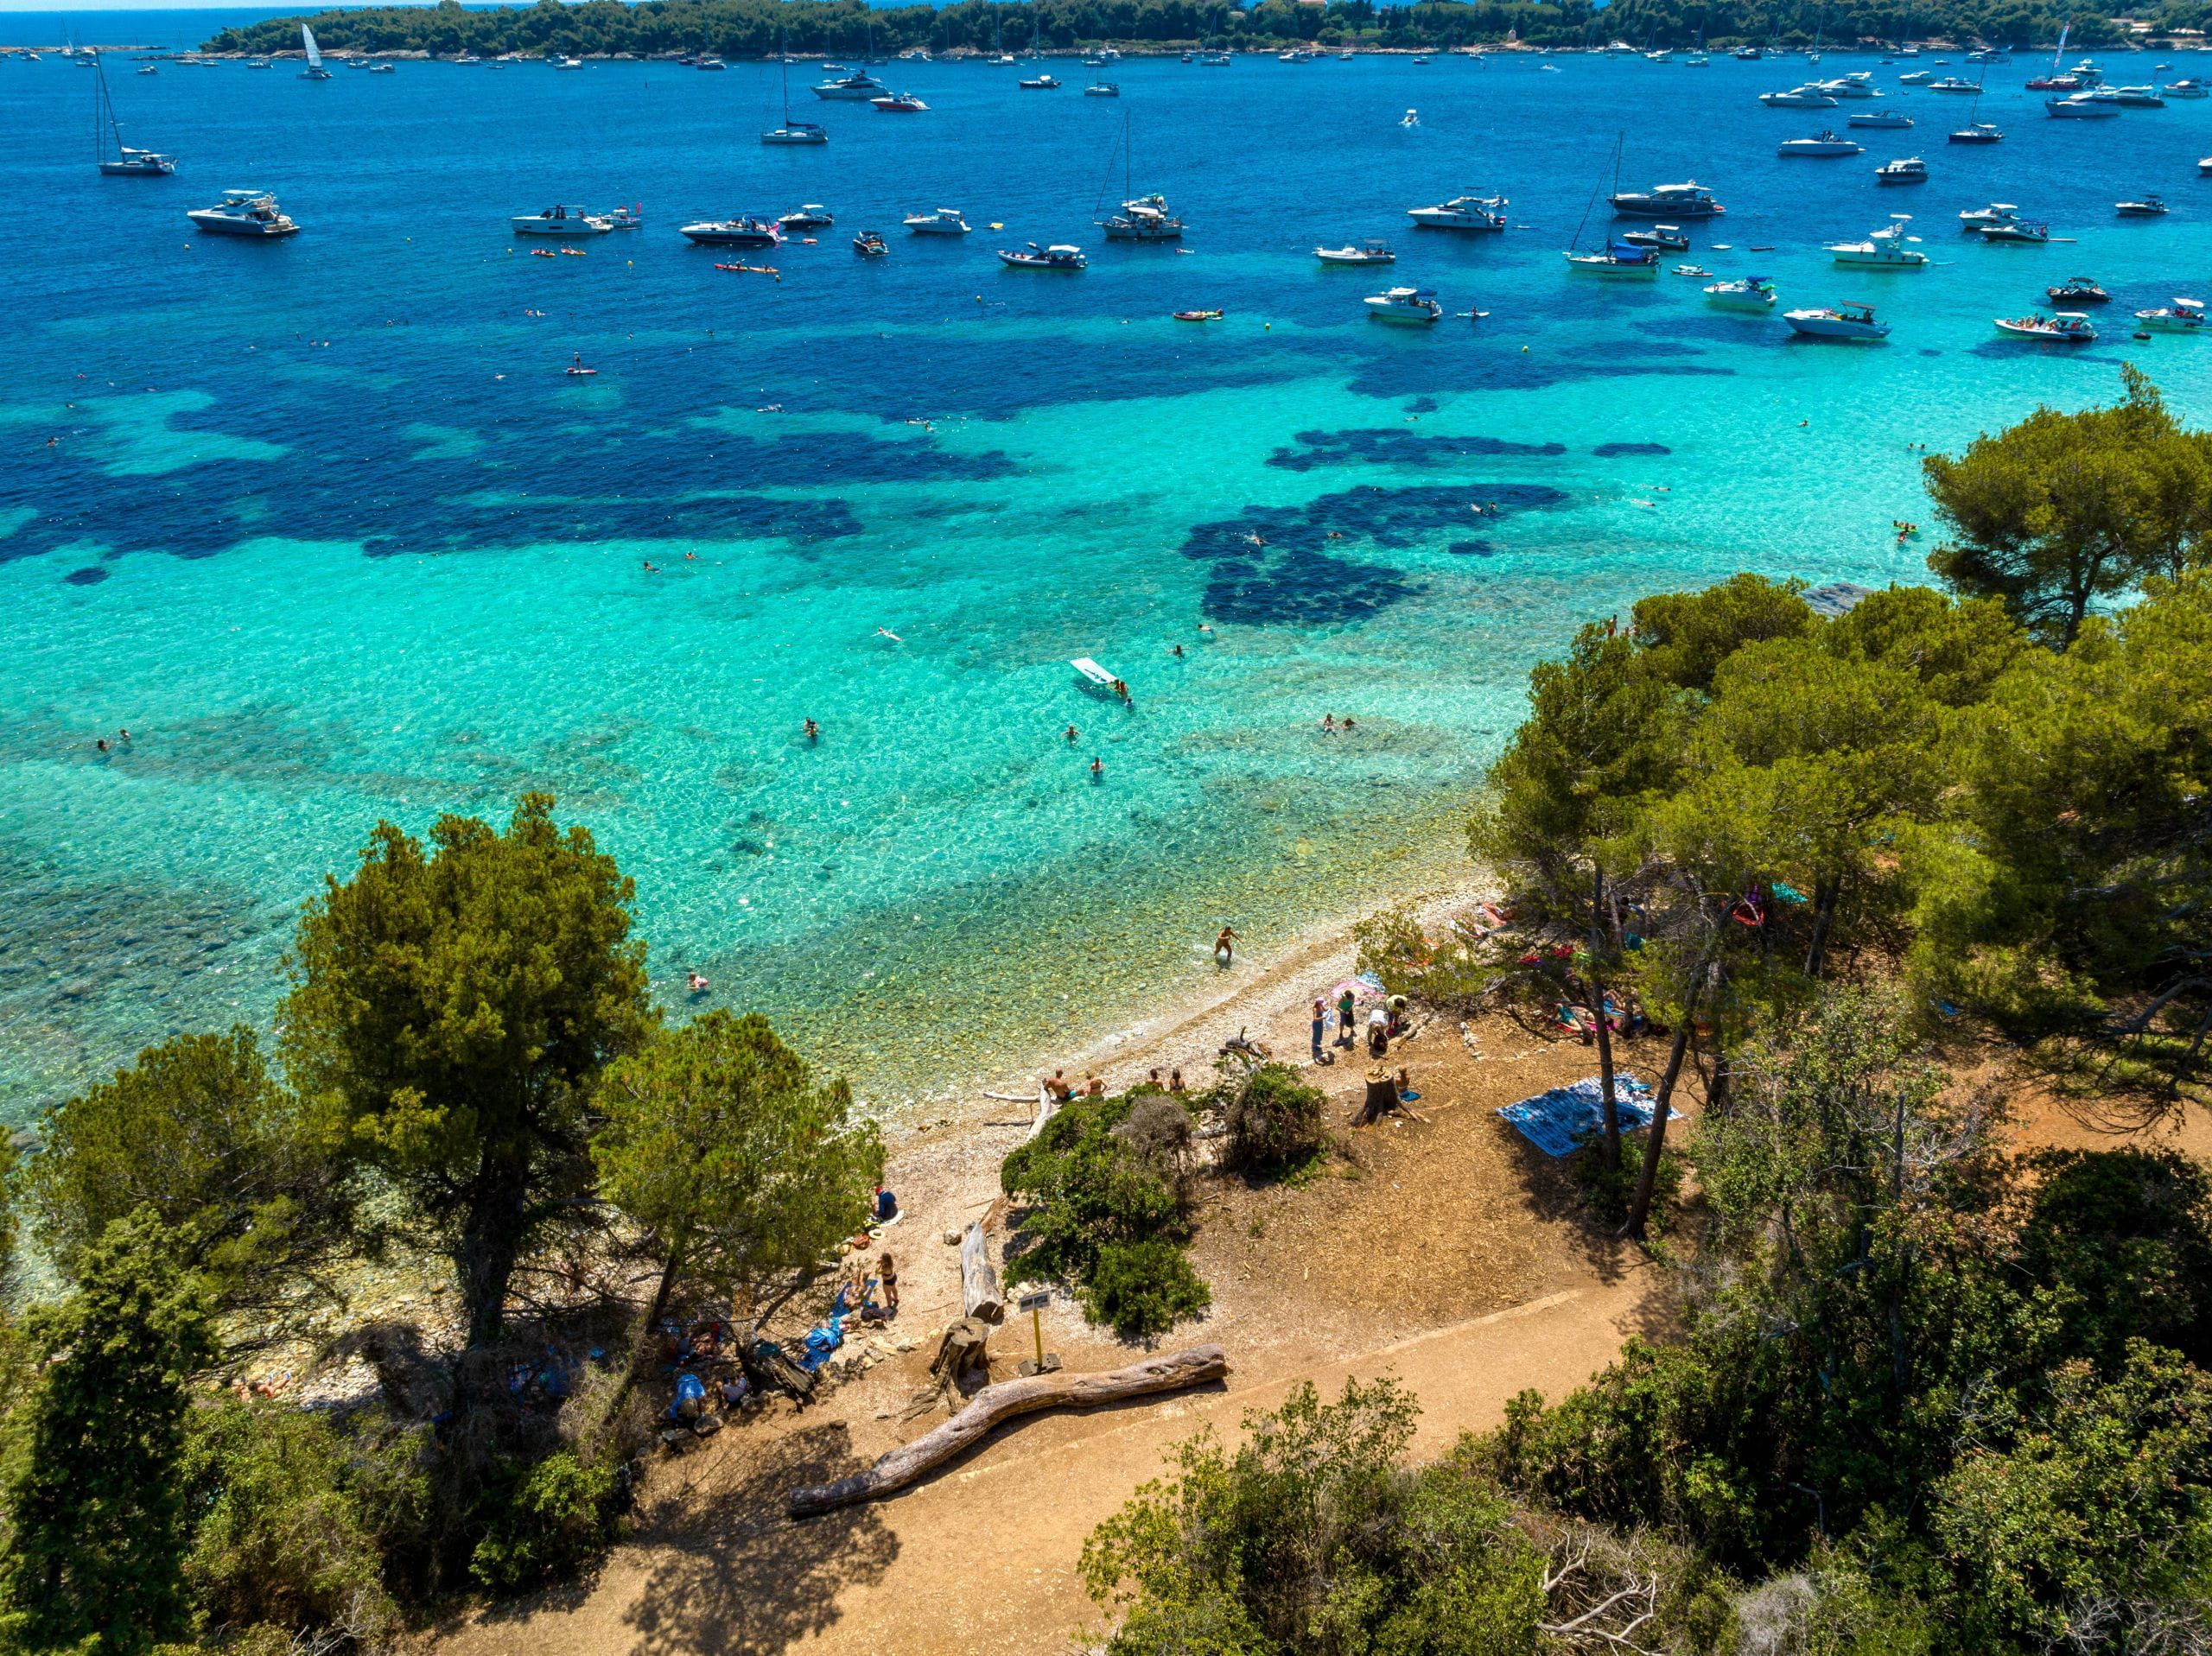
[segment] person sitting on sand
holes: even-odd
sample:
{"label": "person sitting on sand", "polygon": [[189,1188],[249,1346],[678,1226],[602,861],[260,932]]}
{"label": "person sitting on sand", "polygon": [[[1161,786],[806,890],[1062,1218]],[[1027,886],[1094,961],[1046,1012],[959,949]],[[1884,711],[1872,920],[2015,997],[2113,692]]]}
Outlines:
{"label": "person sitting on sand", "polygon": [[1084,1089],[1084,1095],[1088,1097],[1102,1097],[1105,1095],[1106,1090],[1105,1083],[1101,1076],[1094,1073],[1088,1076]]}
{"label": "person sitting on sand", "polygon": [[1071,1095],[1073,1089],[1065,1078],[1064,1070],[1056,1068],[1050,1078],[1040,1082],[1043,1090],[1057,1102],[1065,1103]]}

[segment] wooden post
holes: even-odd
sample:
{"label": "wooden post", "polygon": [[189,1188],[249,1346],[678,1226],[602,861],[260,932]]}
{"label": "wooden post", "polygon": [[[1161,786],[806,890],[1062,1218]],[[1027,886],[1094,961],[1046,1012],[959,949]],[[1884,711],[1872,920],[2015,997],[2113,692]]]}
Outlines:
{"label": "wooden post", "polygon": [[970,1221],[963,1236],[961,1253],[963,1315],[996,1324],[1002,1320],[1004,1309],[1002,1295],[997,1275],[990,1261],[988,1246],[979,1221]]}

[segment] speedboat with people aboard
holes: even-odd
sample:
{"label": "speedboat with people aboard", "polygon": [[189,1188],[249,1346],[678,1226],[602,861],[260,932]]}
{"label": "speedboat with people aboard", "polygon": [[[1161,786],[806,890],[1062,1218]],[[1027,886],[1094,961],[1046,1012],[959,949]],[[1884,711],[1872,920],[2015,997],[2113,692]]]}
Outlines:
{"label": "speedboat with people aboard", "polygon": [[1431,290],[1401,287],[1389,289],[1383,294],[1367,297],[1363,301],[1370,320],[1418,326],[1430,326],[1440,320],[1444,312]]}
{"label": "speedboat with people aboard", "polygon": [[860,232],[852,240],[855,254],[866,258],[887,256],[888,248],[880,232],[871,230]]}
{"label": "speedboat with people aboard", "polygon": [[1325,263],[1353,265],[1377,265],[1395,263],[1396,256],[1387,242],[1370,238],[1361,242],[1336,248],[1317,245],[1313,251],[1317,259]]}
{"label": "speedboat with people aboard", "polygon": [[779,216],[778,223],[785,231],[804,231],[829,227],[834,225],[834,217],[825,206],[820,204],[803,204],[799,208]]}
{"label": "speedboat with people aboard", "polygon": [[1634,230],[1623,232],[1618,239],[1626,244],[1671,251],[1687,251],[1691,244],[1689,239],[1676,225],[1656,224],[1649,230]]}
{"label": "speedboat with people aboard", "polygon": [[2048,225],[2012,220],[1981,225],[1979,232],[1986,243],[2033,244],[2047,244],[2051,238]]}
{"label": "speedboat with people aboard", "polygon": [[782,240],[782,232],[777,223],[760,217],[741,216],[723,221],[703,221],[681,226],[679,233],[696,244],[747,248],[765,248],[778,245]]}
{"label": "speedboat with people aboard", "polygon": [[2076,276],[2069,278],[2062,284],[2047,287],[2046,296],[2056,305],[2073,305],[2109,302],[2110,295],[2093,277]]}
{"label": "speedboat with people aboard", "polygon": [[1452,231],[1503,232],[1509,223],[1503,210],[1509,202],[1503,195],[1462,195],[1440,204],[1407,210],[1417,227]]}
{"label": "speedboat with people aboard", "polygon": [[2120,217],[2145,218],[2164,216],[2170,211],[2161,197],[2154,194],[2146,193],[2139,199],[2120,201],[2115,204],[2115,213]]}
{"label": "speedboat with people aboard", "polygon": [[2206,308],[2203,301],[2190,298],[2174,297],[2167,306],[2137,311],[2134,314],[2138,328],[2153,332],[2193,333],[2203,330],[2207,327]]}
{"label": "speedboat with people aboard", "polygon": [[931,235],[966,235],[971,231],[959,209],[941,206],[928,213],[906,216],[902,220],[903,226],[912,233]]}
{"label": "speedboat with people aboard", "polygon": [[1961,230],[1969,232],[1979,232],[1993,226],[2017,223],[2020,209],[2016,205],[1999,202],[1993,202],[1980,208],[1963,210],[1958,216]]}
{"label": "speedboat with people aboard", "polygon": [[1656,185],[1648,191],[1617,191],[1608,196],[1608,204],[1615,216],[1675,221],[1721,216],[1726,210],[1707,188],[1692,181]]}
{"label": "speedboat with people aboard", "polygon": [[1702,290],[1709,305],[1717,308],[1764,312],[1771,310],[1777,301],[1777,294],[1770,279],[1762,275],[1738,279],[1718,282],[1707,286]]}
{"label": "speedboat with people aboard", "polygon": [[2037,314],[2010,319],[1993,319],[1997,331],[2008,336],[2063,343],[2092,343],[2097,339],[2096,330],[2084,314],[2077,312],[2060,312],[2047,319]]}
{"label": "speedboat with people aboard", "polygon": [[1033,241],[1021,250],[998,250],[997,256],[1003,263],[1014,268],[1071,271],[1079,271],[1087,267],[1087,257],[1079,247],[1071,244],[1053,244],[1041,248]]}
{"label": "speedboat with people aboard", "polygon": [[1885,338],[1891,330],[1889,324],[1878,320],[1871,306],[1856,303],[1841,303],[1835,306],[1794,310],[1784,314],[1784,319],[1796,333],[1811,337],[1856,340],[1877,340]]}
{"label": "speedboat with people aboard", "polygon": [[560,238],[581,238],[608,233],[614,226],[606,216],[591,213],[582,206],[553,206],[534,214],[511,218],[511,228],[514,234]]}
{"label": "speedboat with people aboard", "polygon": [[280,209],[274,195],[258,189],[226,189],[221,202],[213,206],[187,211],[188,219],[201,229],[213,233],[254,238],[274,238],[295,234],[300,226]]}

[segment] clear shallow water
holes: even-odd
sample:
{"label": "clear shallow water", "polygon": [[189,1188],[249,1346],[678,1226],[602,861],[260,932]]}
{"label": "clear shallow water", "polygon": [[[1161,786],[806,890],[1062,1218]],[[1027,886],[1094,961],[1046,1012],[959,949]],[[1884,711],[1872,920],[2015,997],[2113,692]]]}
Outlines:
{"label": "clear shallow water", "polygon": [[[1458,853],[1456,813],[1518,711],[1527,669],[1577,621],[1737,569],[1876,582],[1921,574],[1889,522],[1926,516],[1910,441],[1949,447],[2033,406],[2108,398],[2126,351],[2201,421],[2212,342],[2107,339],[2075,353],[1997,342],[1988,327],[2075,270],[2101,276],[2125,311],[2206,288],[2212,103],[2057,124],[2002,66],[1981,108],[2009,136],[1988,150],[1945,147],[1966,101],[1906,93],[1917,131],[1862,133],[1864,158],[1784,162],[1773,148],[1824,118],[1756,105],[1803,66],[1445,60],[1116,66],[1122,100],[1016,92],[1012,71],[931,64],[885,72],[933,105],[911,118],[821,105],[833,141],[819,152],[758,147],[777,110],[774,69],[596,64],[582,75],[420,64],[315,85],[238,66],[114,77],[127,138],[181,155],[175,180],[99,180],[90,168],[92,76],[53,60],[0,64],[0,181],[65,233],[16,238],[0,270],[0,1117],[13,1120],[169,1031],[267,1012],[292,911],[385,815],[418,831],[448,809],[499,815],[524,787],[552,788],[632,872],[663,995],[766,1008],[890,1106],[1093,1032],[1198,980],[1214,928],[1234,920],[1254,950]],[[1781,322],[1709,314],[1688,280],[1637,289],[1570,277],[1559,263],[1621,130],[1630,181],[1698,177],[1731,206],[1692,255],[1722,274],[1770,273],[1789,303],[1872,298],[1897,329],[1877,348],[1791,344]],[[1416,335],[1363,320],[1372,275],[1316,267],[1313,243],[1380,233],[1401,248],[1396,276],[1491,316]],[[719,272],[677,223],[823,201],[838,229],[773,256],[784,279]],[[643,201],[650,224],[556,260],[512,249],[505,219],[554,200]],[[1101,244],[1093,208],[1119,196],[1122,117],[1135,130],[1137,188],[1162,188],[1191,225],[1185,251]],[[181,213],[244,183],[275,189],[305,231],[277,245],[199,238]],[[1936,269],[1843,272],[1819,247],[1914,210]],[[1497,188],[1526,229],[1465,241],[1404,229],[1406,206]],[[1953,215],[1995,196],[2082,239],[2041,249],[1961,245]],[[1078,239],[1094,263],[1076,277],[1001,270],[993,245]],[[902,213],[960,206],[977,233],[953,245],[899,236]],[[1065,663],[1087,653],[1129,678],[1134,713],[1087,697]],[[1874,163],[1919,152],[1937,176],[1919,190],[1877,190]],[[2162,188],[2171,217],[2116,224],[2113,200]],[[891,235],[890,259],[855,260],[847,238],[863,225]],[[1314,731],[1325,709],[1360,719],[1351,742]],[[1200,304],[1230,312],[1203,328],[1166,316]],[[127,725],[134,743],[102,758],[92,740]]]}

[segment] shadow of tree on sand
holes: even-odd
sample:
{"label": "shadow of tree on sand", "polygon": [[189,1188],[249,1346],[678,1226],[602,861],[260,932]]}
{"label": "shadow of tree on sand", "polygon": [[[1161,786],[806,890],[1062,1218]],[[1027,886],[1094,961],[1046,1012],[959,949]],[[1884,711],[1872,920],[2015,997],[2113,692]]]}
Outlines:
{"label": "shadow of tree on sand", "polygon": [[880,1582],[898,1555],[899,1544],[874,1507],[863,1505],[798,1524],[785,1516],[785,1493],[796,1484],[823,1482],[854,1471],[861,1463],[843,1424],[824,1422],[755,1448],[741,1442],[711,1465],[642,1540],[654,1559],[626,1616],[640,1656],[690,1656],[691,1653],[765,1653],[777,1651],[833,1625],[842,1615],[836,1602],[841,1590]]}

